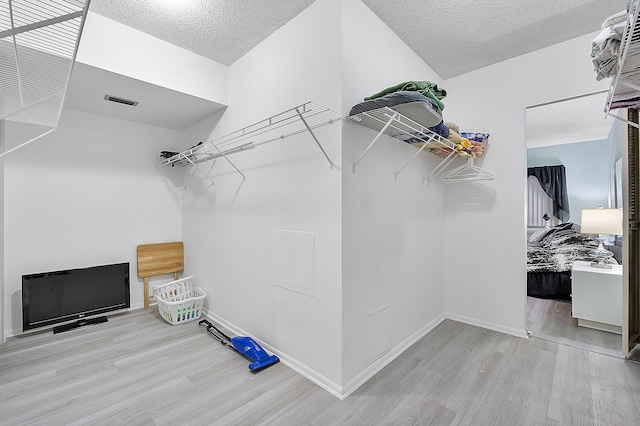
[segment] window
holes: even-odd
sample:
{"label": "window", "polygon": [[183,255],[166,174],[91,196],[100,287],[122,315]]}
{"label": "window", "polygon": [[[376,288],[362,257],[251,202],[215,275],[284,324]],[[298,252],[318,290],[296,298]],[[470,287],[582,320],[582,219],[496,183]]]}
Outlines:
{"label": "window", "polygon": [[[554,226],[558,224],[558,219],[553,216],[553,201],[546,193],[541,186],[538,180],[535,176],[529,176],[527,182],[528,201],[527,220],[527,227],[537,227]],[[550,218],[548,222],[544,220],[545,213]]]}

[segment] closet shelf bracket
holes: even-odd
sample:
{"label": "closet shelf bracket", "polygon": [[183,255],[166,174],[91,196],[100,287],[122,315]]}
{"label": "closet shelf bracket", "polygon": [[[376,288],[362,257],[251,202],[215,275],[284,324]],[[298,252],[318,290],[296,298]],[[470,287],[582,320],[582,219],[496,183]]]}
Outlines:
{"label": "closet shelf bracket", "polygon": [[244,182],[246,179],[245,175],[237,168],[233,162],[229,159],[227,155],[216,146],[214,144],[214,146],[218,151],[219,153],[242,177]]}
{"label": "closet shelf bracket", "polygon": [[[212,186],[216,184],[215,183],[208,174],[209,173],[206,173],[195,163],[188,157],[186,156],[183,158],[193,166],[195,166],[196,170],[198,170],[205,178],[211,182]],[[212,168],[215,163],[215,159],[214,162],[212,165]]]}
{"label": "closet shelf bracket", "polygon": [[629,120],[614,114],[610,112],[607,112],[607,115],[612,117],[627,124],[637,128],[640,129],[640,125],[637,123],[633,122]]}
{"label": "closet shelf bracket", "polygon": [[[387,130],[393,121],[398,117],[399,113],[395,112],[391,115],[385,114],[388,118],[388,119],[381,129],[353,165],[352,168],[352,172],[355,174],[356,168],[359,163],[364,157],[372,147]],[[362,115],[370,118],[376,121],[381,121],[376,116],[372,116],[365,112],[360,115]],[[358,117],[352,119],[358,122]]]}
{"label": "closet shelf bracket", "polygon": [[298,107],[295,108],[295,109],[300,119],[318,146],[329,163],[330,167],[330,170],[333,170],[334,166],[334,164],[331,160],[327,153],[311,128],[300,111]]}

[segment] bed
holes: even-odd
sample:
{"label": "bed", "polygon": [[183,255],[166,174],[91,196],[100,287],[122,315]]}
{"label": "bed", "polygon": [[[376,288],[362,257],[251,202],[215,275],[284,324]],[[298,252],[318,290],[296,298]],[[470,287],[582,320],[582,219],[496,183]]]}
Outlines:
{"label": "bed", "polygon": [[[594,259],[588,255],[588,251],[598,247],[598,241],[594,235],[580,233],[580,226],[571,222],[567,222],[548,229],[543,230],[533,235],[527,243],[527,295],[540,298],[571,299],[571,270],[575,260],[593,261]],[[618,264],[614,258],[609,258],[606,263]]]}

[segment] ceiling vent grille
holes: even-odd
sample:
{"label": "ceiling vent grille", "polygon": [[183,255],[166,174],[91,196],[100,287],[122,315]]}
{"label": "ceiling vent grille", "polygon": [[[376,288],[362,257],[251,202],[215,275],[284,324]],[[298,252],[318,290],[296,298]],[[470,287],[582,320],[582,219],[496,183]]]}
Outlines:
{"label": "ceiling vent grille", "polygon": [[137,106],[139,102],[126,99],[110,95],[106,94],[108,95],[105,95],[104,99],[108,101],[122,104],[132,106]]}

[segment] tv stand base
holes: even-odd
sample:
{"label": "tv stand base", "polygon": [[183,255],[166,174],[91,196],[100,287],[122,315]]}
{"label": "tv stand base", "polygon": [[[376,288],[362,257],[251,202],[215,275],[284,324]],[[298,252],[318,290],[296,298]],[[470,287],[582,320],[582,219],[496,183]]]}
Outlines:
{"label": "tv stand base", "polygon": [[53,328],[53,333],[55,334],[67,331],[81,327],[89,325],[93,325],[101,323],[107,322],[108,320],[106,316],[97,317],[85,319],[80,319],[76,322],[57,326]]}

